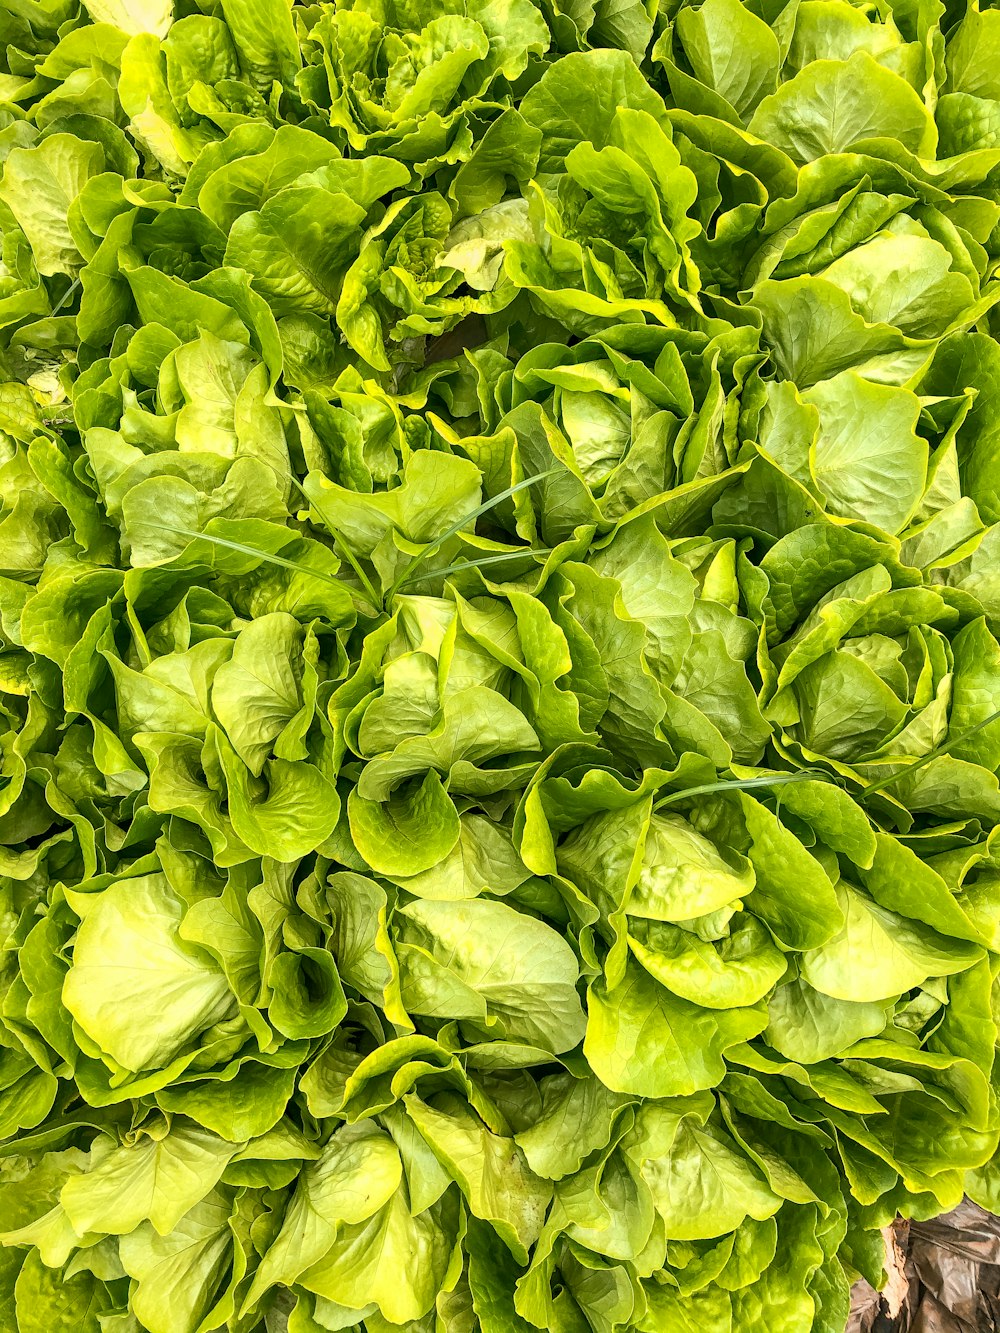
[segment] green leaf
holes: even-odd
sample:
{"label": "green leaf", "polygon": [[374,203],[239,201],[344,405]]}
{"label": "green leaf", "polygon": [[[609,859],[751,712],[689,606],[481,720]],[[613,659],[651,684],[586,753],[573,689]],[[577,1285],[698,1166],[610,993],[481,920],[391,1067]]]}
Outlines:
{"label": "green leaf", "polygon": [[785,971],[786,958],[774,944],[767,929],[754,917],[747,915],[738,925],[739,917],[730,927],[730,933],[715,941],[705,941],[689,931],[663,922],[630,921],[629,948],[641,964],[657,981],[675,994],[706,1007],[720,1010],[753,1005],[766,996]]}
{"label": "green leaf", "polygon": [[364,209],[345,195],[332,193],[319,187],[289,185],[265,202],[261,211],[243,213],[231,226],[226,249],[226,262],[249,272],[254,284],[278,316],[297,312],[329,315],[336,309],[343,273],[353,257],[354,242],[365,215]]}
{"label": "green leaf", "polygon": [[98,145],[67,134],[53,134],[31,148],[14,148],[6,160],[0,185],[0,197],[17,219],[28,240],[39,272],[46,275],[63,273],[75,276],[83,261],[67,223],[68,211],[88,180],[105,170],[104,154]]}
{"label": "green leaf", "polygon": [[615,113],[620,107],[635,107],[663,120],[665,113],[662,101],[641,76],[631,56],[622,51],[596,50],[572,54],[555,63],[523,99],[520,110],[527,123],[541,131],[542,141],[539,169],[544,172],[558,169],[575,144],[588,143],[599,149],[608,142]]}
{"label": "green leaf", "polygon": [[288,5],[282,0],[224,0],[223,13],[243,63],[255,83],[269,91],[272,80],[290,81],[299,67],[301,59]]}
{"label": "green leaf", "polygon": [[876,1001],[894,997],[924,983],[929,977],[947,976],[971,966],[981,955],[974,945],[946,938],[919,922],[908,920],[885,908],[842,880],[835,890],[845,919],[840,933],[823,946],[805,953],[801,961],[802,975],[816,989],[835,998],[856,1001]]}
{"label": "green leaf", "polygon": [[98,1140],[91,1152],[91,1168],[67,1181],[60,1198],[68,1218],[79,1236],[91,1232],[127,1234],[147,1220],[158,1236],[169,1236],[182,1218],[216,1186],[237,1147],[200,1128],[179,1123],[169,1128],[163,1123],[140,1135],[135,1143],[119,1147],[107,1140]]}
{"label": "green leaf", "polygon": [[301,628],[288,614],[274,613],[252,621],[235,640],[230,658],[216,671],[212,686],[212,707],[239,756],[255,776],[259,776],[275,744],[305,707],[302,697]]}
{"label": "green leaf", "polygon": [[764,1035],[769,1044],[787,1059],[805,1064],[814,1064],[841,1054],[861,1039],[878,1035],[886,1028],[891,1012],[891,1001],[863,1001],[852,999],[835,999],[816,990],[799,976],[777,987],[769,1002],[769,1022]]}
{"label": "green leaf", "polygon": [[364,799],[356,788],[351,792],[348,802],[348,815],[352,839],[358,852],[373,870],[391,876],[414,876],[428,871],[450,853],[459,841],[461,826],[456,809],[434,769],[428,771],[420,783],[395,792],[385,802]]}
{"label": "green leaf", "polygon": [[183,941],[179,933],[183,907],[161,874],[121,880],[79,905],[87,908],[74,944],[72,962],[63,987],[64,1003],[85,1033],[117,1064],[131,1071],[162,1068],[213,1024],[232,1016],[236,1003],[221,970],[206,952]]}
{"label": "green leaf", "polygon": [[858,50],[846,60],[816,60],[759,105],[750,122],[750,132],[783,150],[797,162],[810,162],[827,154],[840,153],[873,139],[891,139],[916,156],[932,156],[935,143],[934,124],[916,92],[901,77],[876,62],[866,51]]}
{"label": "green leaf", "polygon": [[313,763],[276,758],[265,760],[262,778],[257,778],[243,763],[224,739],[219,741],[219,753],[228,795],[230,816],[237,836],[254,852],[285,862],[293,861],[315,849],[333,833],[339,817],[340,803],[336,788]]}
{"label": "green leaf", "polygon": [[568,1073],[555,1073],[540,1081],[541,1107],[538,1119],[514,1136],[531,1169],[537,1174],[548,1179],[560,1179],[577,1171],[583,1160],[595,1149],[606,1147],[610,1140],[615,1117],[623,1100],[590,1074],[582,1079]]}
{"label": "green leaf", "polygon": [[655,1208],[665,1222],[668,1236],[681,1240],[700,1240],[722,1235],[740,1225],[748,1216],[760,1220],[772,1216],[782,1204],[730,1137],[713,1126],[698,1124],[696,1119],[651,1106],[640,1115],[626,1145],[626,1151],[635,1160],[650,1191]]}
{"label": "green leaf", "polygon": [[819,433],[810,450],[810,469],[816,485],[826,499],[830,511],[842,517],[860,519],[895,535],[906,525],[918,506],[926,485],[928,446],[914,431],[921,410],[917,397],[909,391],[870,383],[852,372],[845,372],[805,393],[804,400],[819,409]]}
{"label": "green leaf", "polygon": [[46,1329],[63,1333],[78,1330],[82,1333],[101,1333],[102,1327],[100,1316],[111,1309],[112,1302],[109,1294],[89,1272],[76,1273],[68,1281],[59,1270],[45,1266],[35,1251],[26,1257],[17,1275],[13,1289],[18,1333],[43,1333]]}
{"label": "green leaf", "polygon": [[416,900],[401,909],[397,934],[403,1004],[410,1011],[444,1018],[477,1019],[497,1028],[496,1035],[558,1053],[572,1049],[583,1036],[584,1018],[576,988],[580,966],[569,944],[549,926],[504,904],[477,899],[453,903]]}
{"label": "green leaf", "polygon": [[[431,1308],[450,1268],[456,1232],[454,1201],[447,1197],[414,1218],[400,1189],[369,1221],[341,1227],[329,1253],[302,1273],[302,1286],[359,1311],[374,1303],[391,1324],[421,1319]],[[406,1256],[420,1255],[422,1262],[417,1268],[407,1266]]]}
{"label": "green leaf", "polygon": [[766,1024],[766,1014],[752,1007],[719,1011],[710,1010],[673,995],[658,983],[637,963],[629,960],[622,983],[611,991],[602,978],[591,987],[588,1000],[588,1018],[584,1052],[596,1075],[612,1090],[644,1097],[669,1097],[686,1095],[718,1085],[725,1073],[724,1051],[760,1032]]}
{"label": "green leaf", "polygon": [[529,1248],[538,1238],[551,1197],[551,1185],[534,1174],[527,1165],[522,1152],[514,1141],[491,1133],[470,1108],[455,1097],[444,1096],[439,1103],[440,1110],[413,1097],[405,1099],[407,1112],[445,1170],[457,1181],[473,1215],[489,1222],[520,1264],[527,1264]]}
{"label": "green leaf", "polygon": [[741,116],[752,112],[761,98],[775,88],[780,60],[779,43],[771,29],[736,0],[706,0],[699,10],[682,9],[677,18],[677,31],[696,77],[723,97]]}
{"label": "green leaf", "polygon": [[308,1164],[297,1182],[280,1227],[264,1255],[244,1302],[250,1307],[265,1290],[277,1283],[292,1284],[312,1265],[328,1254],[342,1224],[354,1225],[374,1216],[397,1194],[403,1174],[399,1155],[390,1137],[366,1123],[342,1128],[332,1137],[317,1160]]}
{"label": "green leaf", "polygon": [[120,1240],[119,1246],[123,1269],[137,1283],[132,1300],[136,1316],[151,1333],[164,1333],[173,1328],[180,1333],[194,1333],[210,1310],[225,1272],[225,1265],[231,1245],[229,1226],[231,1206],[228,1198],[220,1189],[209,1194],[192,1208],[166,1236],[159,1235],[151,1225],[144,1223]]}
{"label": "green leaf", "polygon": [[432,769],[448,777],[450,790],[481,792],[502,789],[509,777],[519,777],[517,769],[485,768],[485,761],[513,755],[529,755],[540,748],[538,737],[519,710],[495,690],[479,684],[446,696],[438,723],[426,734],[402,739],[391,752],[369,760],[356,787],[364,801],[387,801],[393,791],[402,781]]}

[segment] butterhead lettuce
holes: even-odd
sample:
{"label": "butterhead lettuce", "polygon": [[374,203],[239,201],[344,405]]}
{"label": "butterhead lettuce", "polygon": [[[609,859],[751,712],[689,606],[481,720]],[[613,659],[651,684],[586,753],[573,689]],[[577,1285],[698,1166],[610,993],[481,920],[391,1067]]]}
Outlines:
{"label": "butterhead lettuce", "polygon": [[846,1326],[853,1281],[883,1281],[883,1228],[898,1215],[925,1219],[969,1196],[1000,1212],[997,1028],[1000,945],[1000,325],[1000,12],[984,3],[823,0],[220,0],[11,0],[0,22],[0,1329],[119,1333],[675,1333],[832,1333]]}

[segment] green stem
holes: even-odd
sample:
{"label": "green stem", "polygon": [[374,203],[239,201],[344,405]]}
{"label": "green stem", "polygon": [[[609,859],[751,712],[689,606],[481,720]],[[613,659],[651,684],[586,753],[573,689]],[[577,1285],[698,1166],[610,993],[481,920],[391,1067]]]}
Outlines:
{"label": "green stem", "polygon": [[752,790],[762,788],[767,789],[803,781],[827,780],[827,775],[820,770],[803,769],[793,773],[778,774],[748,779],[725,779],[715,782],[702,784],[669,794],[656,803],[655,810],[699,795],[730,791]]}
{"label": "green stem", "polygon": [[447,541],[490,510],[508,498],[560,470],[553,468],[527,478],[491,498],[453,524],[444,532],[430,542],[416,555],[410,561],[401,573],[394,581],[386,593],[386,602],[390,601],[393,596],[412,576],[415,569]]}
{"label": "green stem", "polygon": [[[317,578],[342,590],[345,585],[341,580],[323,570],[316,569],[245,544],[211,534],[155,523],[151,523],[147,526],[174,533],[192,540],[203,540],[216,545],[304,575]],[[372,608],[376,615],[380,608],[377,597],[372,601]]]}
{"label": "green stem", "polygon": [[78,276],[70,285],[50,312],[49,318],[57,315],[62,308],[67,305],[82,284]]}
{"label": "green stem", "polygon": [[484,566],[526,556],[543,556],[551,554],[553,548],[522,548],[517,550],[482,558],[478,560],[459,562],[440,569],[429,570],[419,575],[419,579],[428,579],[442,577],[452,573],[475,569]]}
{"label": "green stem", "polygon": [[[373,607],[378,611],[384,609],[384,599],[380,597],[358,561],[349,547],[346,541],[334,526],[324,519],[332,537],[338,549],[351,566],[368,594]],[[311,506],[315,507],[322,517],[322,511],[317,503],[308,494],[297,478],[293,475],[290,479]]]}
{"label": "green stem", "polygon": [[902,777],[911,775],[937,758],[947,753],[954,747],[1000,719],[999,709],[980,722],[932,750],[912,763],[901,768],[887,777],[879,781],[865,786],[862,795],[867,796],[884,789]]}

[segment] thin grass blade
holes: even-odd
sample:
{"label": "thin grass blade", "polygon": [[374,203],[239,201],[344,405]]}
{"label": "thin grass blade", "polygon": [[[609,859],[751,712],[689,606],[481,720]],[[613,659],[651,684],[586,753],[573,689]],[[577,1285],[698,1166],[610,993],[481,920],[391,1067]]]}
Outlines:
{"label": "thin grass blade", "polygon": [[386,602],[413,576],[413,572],[430,556],[448,540],[476,521],[481,516],[515,494],[559,471],[556,467],[524,479],[488,500],[458,520],[445,531],[425,546],[421,552],[415,555],[386,592]]}

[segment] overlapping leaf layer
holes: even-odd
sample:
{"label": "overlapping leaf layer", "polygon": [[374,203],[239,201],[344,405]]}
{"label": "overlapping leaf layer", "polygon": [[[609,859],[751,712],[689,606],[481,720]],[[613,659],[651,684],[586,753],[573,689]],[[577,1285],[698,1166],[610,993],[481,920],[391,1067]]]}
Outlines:
{"label": "overlapping leaf layer", "polygon": [[946,0],[322,0],[5,0],[0,15],[0,371],[0,1329],[27,1333],[324,1333],[616,1333],[836,1333],[845,1324],[851,1279],[880,1280],[886,1221],[999,1198],[995,977],[1000,969],[1000,281],[1000,10]]}

